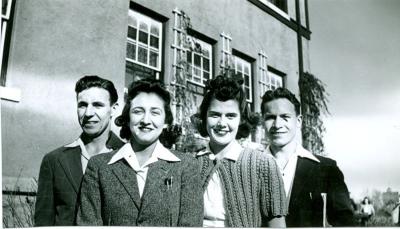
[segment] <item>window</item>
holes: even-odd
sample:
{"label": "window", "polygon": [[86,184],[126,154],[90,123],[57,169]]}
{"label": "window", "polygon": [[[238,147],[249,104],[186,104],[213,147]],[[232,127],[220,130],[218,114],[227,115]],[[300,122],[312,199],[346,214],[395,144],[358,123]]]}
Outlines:
{"label": "window", "polygon": [[270,67],[268,67],[267,62],[267,57],[266,55],[262,50],[259,54],[259,68],[258,66],[260,78],[259,82],[260,92],[260,97],[262,97],[266,91],[275,89],[279,87],[283,87],[283,78],[284,74]]}
{"label": "window", "polygon": [[158,78],[161,70],[162,48],[162,23],[147,16],[133,10],[129,10],[128,25],[127,50],[126,59],[126,69],[127,81],[133,81],[137,79],[148,77]]}
{"label": "window", "polygon": [[251,63],[237,56],[234,56],[234,60],[235,72],[239,74],[243,77],[244,81],[244,85],[243,85],[247,101],[251,103],[252,101],[252,78],[251,67]]}
{"label": "window", "polygon": [[210,78],[212,74],[212,45],[210,44],[190,36],[187,37],[195,44],[191,46],[196,48],[186,49],[186,55],[188,66],[189,80],[194,83],[199,85],[204,86],[205,84]]}

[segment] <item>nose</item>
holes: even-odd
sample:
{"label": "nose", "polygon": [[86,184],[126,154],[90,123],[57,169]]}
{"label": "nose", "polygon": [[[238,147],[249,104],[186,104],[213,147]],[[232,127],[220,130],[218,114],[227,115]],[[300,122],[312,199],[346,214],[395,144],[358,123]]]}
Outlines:
{"label": "nose", "polygon": [[144,112],[141,122],[141,123],[146,124],[150,123],[150,113],[148,112]]}
{"label": "nose", "polygon": [[282,126],[282,119],[280,117],[276,117],[274,120],[273,125],[275,128],[278,128]]}
{"label": "nose", "polygon": [[218,121],[217,124],[217,125],[222,127],[226,125],[226,117],[225,116],[221,116]]}
{"label": "nose", "polygon": [[89,107],[88,105],[85,111],[85,116],[89,116],[89,117],[94,115],[95,111],[93,106],[89,105]]}

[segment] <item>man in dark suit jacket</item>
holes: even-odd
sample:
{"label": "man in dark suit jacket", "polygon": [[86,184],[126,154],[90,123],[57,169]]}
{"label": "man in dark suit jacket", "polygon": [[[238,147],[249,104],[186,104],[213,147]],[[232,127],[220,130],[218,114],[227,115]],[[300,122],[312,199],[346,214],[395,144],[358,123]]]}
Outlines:
{"label": "man in dark suit jacket", "polygon": [[296,97],[289,90],[282,88],[266,92],[262,99],[261,109],[265,131],[269,144],[267,151],[274,156],[281,171],[288,200],[289,212],[286,218],[286,225],[289,227],[320,227],[329,225],[336,226],[353,226],[354,222],[353,211],[347,187],[344,181],[344,177],[334,160],[320,156],[316,156],[302,147],[297,140],[301,125],[300,104]]}
{"label": "man in dark suit jacket", "polygon": [[35,226],[64,226],[73,225],[76,216],[77,208],[77,198],[80,188],[83,175],[90,157],[100,153],[105,153],[120,148],[124,143],[114,134],[110,131],[111,125],[111,119],[116,111],[118,95],[112,82],[97,76],[85,76],[78,81],[75,88],[77,99],[77,110],[79,123],[83,131],[79,138],[72,143],[57,149],[45,155],[41,164],[38,183],[38,189],[35,210]]}

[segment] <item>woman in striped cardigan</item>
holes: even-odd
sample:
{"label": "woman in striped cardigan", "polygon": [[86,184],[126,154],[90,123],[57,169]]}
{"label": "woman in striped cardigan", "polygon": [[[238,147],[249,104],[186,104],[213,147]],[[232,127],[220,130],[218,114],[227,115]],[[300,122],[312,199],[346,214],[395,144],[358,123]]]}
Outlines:
{"label": "woman in striped cardigan", "polygon": [[228,72],[225,76],[220,75],[211,80],[206,88],[204,97],[199,112],[196,116],[198,118],[197,127],[203,137],[209,136],[210,141],[206,149],[196,153],[196,158],[199,165],[204,193],[204,213],[203,226],[208,227],[260,227],[264,226],[279,227],[285,227],[285,216],[287,212],[285,193],[281,176],[275,161],[271,156],[263,152],[242,147],[237,140],[248,136],[258,121],[250,112],[247,103],[245,94],[242,88],[243,81],[241,77]]}

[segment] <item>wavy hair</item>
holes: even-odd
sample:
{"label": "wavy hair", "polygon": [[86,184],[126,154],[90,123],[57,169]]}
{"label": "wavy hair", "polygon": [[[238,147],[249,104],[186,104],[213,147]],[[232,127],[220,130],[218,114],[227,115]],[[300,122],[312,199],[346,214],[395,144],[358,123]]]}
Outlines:
{"label": "wavy hair", "polygon": [[108,91],[109,93],[110,99],[110,103],[111,105],[115,104],[118,100],[118,94],[114,85],[111,81],[100,77],[96,75],[86,75],[77,81],[75,88],[76,95],[77,95],[84,90],[94,87],[96,87],[104,89]]}
{"label": "wavy hair", "polygon": [[265,108],[265,104],[270,101],[282,98],[284,98],[288,100],[293,104],[295,109],[296,115],[299,115],[300,113],[300,103],[299,101],[294,94],[287,89],[281,87],[274,90],[269,90],[263,95],[261,105],[261,111],[262,115],[264,115],[266,111]]}

